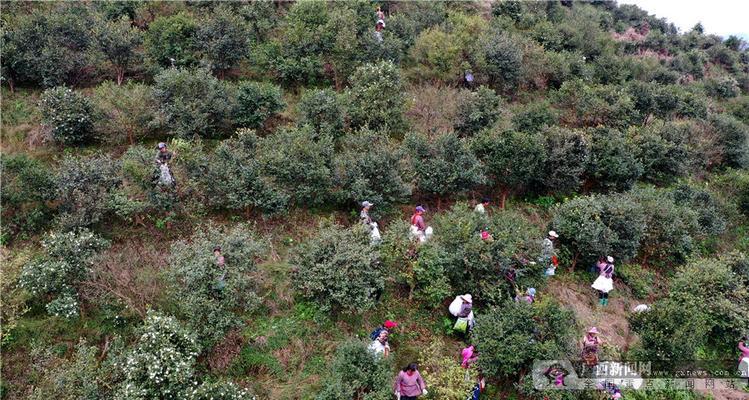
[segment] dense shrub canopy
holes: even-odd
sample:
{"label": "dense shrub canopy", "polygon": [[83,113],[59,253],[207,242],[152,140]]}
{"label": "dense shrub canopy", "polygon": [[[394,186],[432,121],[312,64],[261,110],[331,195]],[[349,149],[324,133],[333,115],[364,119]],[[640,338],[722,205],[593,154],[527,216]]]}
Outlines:
{"label": "dense shrub canopy", "polygon": [[50,129],[52,139],[59,144],[72,145],[90,142],[94,137],[94,109],[90,100],[81,94],[67,87],[58,87],[44,91],[40,106],[45,125]]}
{"label": "dense shrub canopy", "polygon": [[165,70],[155,77],[154,96],[160,107],[160,111],[164,118],[169,130],[184,138],[201,137],[216,137],[224,134],[229,124],[228,120],[232,114],[233,106],[225,85],[206,71],[201,69],[193,70],[170,68]]}
{"label": "dense shrub canopy", "polygon": [[[241,320],[233,312],[253,310],[259,301],[255,291],[255,285],[250,275],[255,270],[256,262],[262,251],[262,244],[247,227],[241,225],[229,230],[223,230],[213,226],[203,227],[188,242],[182,241],[172,244],[170,262],[170,278],[173,286],[176,303],[181,313],[188,320],[200,343],[207,347],[223,337],[228,329],[241,325]],[[221,247],[221,254],[225,260],[225,265],[219,265],[213,251],[216,246]]]}
{"label": "dense shrub canopy", "polygon": [[379,263],[377,250],[370,245],[369,233],[364,227],[357,225],[349,229],[334,224],[319,226],[316,236],[296,249],[292,261],[295,268],[293,279],[295,288],[301,296],[317,303],[322,309],[335,312],[349,312],[360,313],[369,309],[375,305],[377,294],[383,290],[384,286],[383,272]]}

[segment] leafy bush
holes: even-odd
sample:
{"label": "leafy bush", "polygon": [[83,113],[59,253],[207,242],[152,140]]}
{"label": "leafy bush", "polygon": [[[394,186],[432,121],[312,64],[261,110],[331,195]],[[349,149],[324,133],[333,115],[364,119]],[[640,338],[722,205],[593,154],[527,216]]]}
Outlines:
{"label": "leafy bush", "polygon": [[377,205],[377,209],[385,209],[392,204],[405,202],[411,194],[411,190],[405,170],[402,151],[399,147],[385,136],[366,129],[346,137],[341,142],[341,151],[335,154],[333,162],[333,179],[336,198],[353,204],[359,203],[365,199]]}
{"label": "leafy bush", "polygon": [[77,232],[58,233],[52,232],[40,243],[45,251],[44,256],[30,262],[24,266],[19,282],[22,287],[30,292],[35,296],[51,300],[47,305],[47,309],[51,314],[67,318],[72,318],[78,315],[78,307],[76,290],[79,283],[88,276],[93,265],[91,258],[94,254],[107,246],[108,242],[100,238],[90,231],[83,229]]}
{"label": "leafy bush", "polygon": [[502,205],[507,194],[514,192],[521,193],[529,189],[540,179],[546,160],[546,153],[544,137],[538,133],[509,132],[486,132],[473,139],[472,146],[475,153],[483,163],[489,176],[492,185],[501,189],[503,197]]}
{"label": "leafy bush", "polygon": [[375,305],[377,294],[384,289],[384,278],[378,258],[378,253],[370,244],[369,232],[364,226],[357,225],[349,229],[333,224],[319,226],[317,234],[295,250],[291,263],[294,267],[293,282],[296,289],[303,298],[316,302],[325,310],[336,312],[347,312],[360,313],[371,308]]}
{"label": "leafy bush", "polygon": [[451,83],[459,80],[462,76],[461,64],[462,58],[462,50],[460,44],[455,36],[438,27],[432,27],[423,31],[417,36],[413,45],[410,49],[410,58],[413,62],[414,66],[406,72],[418,81],[426,81]]}
{"label": "leafy bush", "polygon": [[202,20],[195,33],[196,45],[201,48],[204,64],[222,79],[226,72],[238,64],[249,53],[249,45],[247,28],[244,20],[231,7],[220,5]]}
{"label": "leafy bush", "polygon": [[192,332],[181,325],[175,318],[149,311],[143,326],[139,328],[137,344],[128,353],[126,359],[121,367],[124,371],[125,379],[117,396],[126,399],[176,399],[185,398],[188,392],[193,387],[193,375],[195,371],[195,363],[199,348]]}
{"label": "leafy bush", "polygon": [[636,255],[646,229],[644,212],[639,204],[628,198],[620,195],[594,196],[577,197],[560,205],[555,206],[553,210],[554,216],[552,226],[560,236],[559,245],[568,248],[573,257],[572,263],[582,262],[584,266],[590,265],[601,256],[613,254],[617,259],[628,260]]}
{"label": "leafy bush", "polygon": [[124,86],[117,86],[111,82],[105,82],[95,88],[92,99],[102,114],[96,120],[96,130],[103,141],[115,144],[122,143],[126,141],[132,144],[138,139],[146,138],[154,134],[157,123],[158,116],[156,111],[157,107],[152,96],[151,88],[144,84],[129,82]]}
{"label": "leafy bush", "polygon": [[716,197],[708,190],[686,184],[681,184],[676,187],[673,194],[675,203],[680,206],[692,209],[698,213],[697,220],[702,232],[702,236],[715,235],[719,235],[726,230],[727,223],[722,206]]}
{"label": "leafy bush", "polygon": [[405,126],[404,116],[405,106],[404,88],[400,71],[396,65],[388,60],[375,64],[368,64],[358,67],[350,79],[352,85],[346,92],[349,105],[348,114],[350,118],[352,128],[358,128],[366,126],[374,130],[395,133],[401,132]]}
{"label": "leafy bush", "polygon": [[91,28],[94,24],[94,15],[86,5],[78,3],[61,3],[46,7],[41,7],[33,10],[28,14],[17,11],[13,12],[13,22],[3,26],[3,78],[8,80],[12,88],[15,81],[32,83],[47,88],[66,84],[73,85],[86,82],[96,70],[97,47],[93,32]]}
{"label": "leafy bush", "polygon": [[[517,269],[518,284],[530,287],[541,283],[542,271],[532,271],[521,263],[522,259],[528,260],[536,250],[537,228],[520,214],[511,211],[495,212],[490,219],[476,214],[466,203],[458,203],[448,212],[437,215],[434,220],[435,229],[438,233],[430,242],[419,247],[418,256],[414,266],[416,289],[416,295],[426,299],[429,306],[438,306],[451,293],[472,293],[478,301],[489,303],[499,303],[510,294],[514,296],[514,289],[503,285],[502,274],[510,268]],[[489,230],[495,240],[485,241],[480,238],[481,229]],[[486,277],[497,277],[490,280]]]}
{"label": "leafy bush", "polygon": [[483,183],[485,178],[478,160],[469,147],[467,141],[460,138],[455,134],[443,134],[433,139],[423,135],[411,133],[407,135],[403,143],[404,148],[410,158],[411,167],[416,177],[416,187],[419,192],[439,196],[443,196],[469,190]]}
{"label": "leafy bush", "polygon": [[0,185],[0,194],[4,236],[3,241],[7,240],[20,234],[33,233],[44,227],[52,215],[53,210],[48,202],[54,198],[55,181],[49,168],[39,161],[24,154],[12,155],[3,154],[0,160],[2,175],[2,185]]}
{"label": "leafy bush", "polygon": [[454,126],[456,132],[464,136],[470,136],[474,135],[482,129],[490,127],[496,122],[500,115],[500,97],[491,89],[483,86],[474,92],[467,92],[465,100],[458,104],[457,117]]}
{"label": "leafy bush", "polygon": [[338,346],[335,356],[321,392],[316,395],[315,400],[348,400],[354,398],[361,398],[375,400],[384,400],[392,398],[392,382],[391,367],[388,361],[370,351],[366,343],[358,340],[350,340]]}
{"label": "leafy bush", "polygon": [[39,374],[40,378],[36,383],[29,398],[33,400],[56,399],[80,399],[93,400],[105,398],[112,395],[110,388],[106,383],[117,376],[113,362],[119,354],[121,343],[116,338],[107,358],[100,362],[98,358],[99,349],[95,346],[90,346],[82,339],[76,346],[72,359],[68,360],[54,355],[52,348],[38,349],[32,349],[31,354],[33,362],[32,367],[35,373]]}
{"label": "leafy bush", "polygon": [[697,211],[676,204],[673,195],[669,195],[663,191],[648,187],[631,191],[631,198],[641,206],[645,216],[645,229],[641,241],[640,255],[643,263],[649,262],[658,265],[667,265],[673,263],[683,263],[694,249],[694,240],[699,231],[699,223]]}
{"label": "leafy bush", "polygon": [[485,375],[496,378],[516,376],[529,368],[533,359],[554,359],[567,357],[573,353],[575,320],[572,312],[561,307],[557,303],[550,301],[537,302],[531,305],[523,302],[519,303],[509,301],[500,308],[494,308],[476,317],[476,324],[472,335],[475,344],[481,353],[477,363]]}
{"label": "leafy bush", "polygon": [[655,283],[656,285],[656,277],[655,272],[636,264],[625,264],[617,265],[616,274],[631,290],[634,296],[640,299],[647,299],[656,292]]}
{"label": "leafy bush", "polygon": [[231,115],[233,107],[224,84],[204,70],[190,70],[170,68],[165,70],[155,77],[154,92],[154,98],[160,106],[160,111],[164,118],[169,130],[184,138],[221,136],[229,124],[228,119]]}
{"label": "leafy bush", "polygon": [[136,27],[132,25],[130,18],[124,16],[119,19],[105,21],[99,20],[97,24],[94,28],[94,33],[99,48],[104,55],[114,71],[116,79],[117,85],[121,85],[124,79],[125,74],[130,66],[139,62],[141,58],[141,54],[138,50],[143,41],[143,32]]}
{"label": "leafy bush", "polygon": [[728,167],[739,168],[745,168],[749,167],[749,126],[742,123],[732,116],[725,114],[719,114],[710,116],[710,123],[718,135],[718,143],[722,146],[723,154],[723,165]]}
{"label": "leafy bush", "polygon": [[579,189],[583,181],[583,175],[590,157],[590,142],[583,132],[561,128],[551,128],[546,133],[546,148],[547,154],[541,181],[547,191],[559,194],[574,192]]}
{"label": "leafy bush", "polygon": [[486,64],[486,72],[492,85],[503,91],[507,91],[515,88],[519,83],[522,74],[523,66],[522,64],[523,54],[521,45],[517,39],[502,31],[497,30],[487,35],[483,42],[483,54]]}
{"label": "leafy bush", "polygon": [[317,132],[329,132],[336,138],[340,136],[344,127],[345,106],[340,95],[331,89],[307,90],[299,100],[298,107],[300,114],[300,123],[306,123],[311,125]]}
{"label": "leafy bush", "polygon": [[198,24],[193,17],[182,12],[171,16],[159,16],[150,23],[145,35],[144,45],[146,53],[151,63],[164,68],[171,67],[192,67],[196,65],[198,60],[198,44],[196,40],[196,35],[198,28]]}
{"label": "leafy bush", "polygon": [[253,131],[240,129],[234,138],[223,141],[215,148],[208,162],[204,175],[200,178],[203,182],[203,190],[210,204],[215,207],[236,210],[244,210],[250,208],[255,208],[265,213],[275,213],[283,210],[288,202],[288,196],[275,188],[262,173],[260,164],[256,157],[258,139]]}
{"label": "leafy bush", "polygon": [[690,163],[690,154],[687,142],[689,133],[688,125],[671,122],[656,121],[656,122],[636,131],[632,140],[636,157],[643,167],[642,178],[648,182],[664,184],[687,174]]}
{"label": "leafy bush", "polygon": [[736,97],[741,93],[736,79],[730,76],[723,76],[725,77],[712,78],[705,81],[704,83],[707,94],[718,99],[726,99]]}
{"label": "leafy bush", "polygon": [[330,168],[333,150],[332,139],[326,135],[317,137],[310,127],[284,129],[259,141],[257,155],[264,175],[295,204],[314,205],[323,204],[328,198],[331,185],[331,173]]}
{"label": "leafy bush", "polygon": [[612,129],[599,128],[594,131],[592,135],[591,154],[588,166],[588,173],[599,188],[621,191],[627,190],[632,187],[642,173],[643,169],[642,165],[635,156],[633,146],[619,131]]}
{"label": "leafy bush", "polygon": [[[253,310],[260,301],[255,292],[255,285],[249,274],[256,270],[256,262],[262,251],[263,247],[256,235],[245,226],[240,225],[230,229],[220,229],[215,226],[200,227],[189,241],[179,241],[172,245],[171,250],[169,275],[178,310],[183,315],[202,346],[206,348],[221,339],[229,329],[241,325],[242,321],[234,312]],[[217,246],[221,247],[221,253],[225,259],[225,266],[219,266],[212,250]]]}
{"label": "leafy bush", "polygon": [[63,160],[56,177],[57,195],[60,214],[57,221],[60,226],[67,228],[88,226],[99,222],[110,209],[109,202],[116,190],[123,183],[119,174],[120,169],[119,162],[112,160],[107,154],[92,158],[67,157]]}
{"label": "leafy bush", "polygon": [[515,112],[512,118],[512,122],[516,130],[522,132],[533,133],[542,131],[545,127],[554,125],[557,119],[557,117],[553,109],[548,102],[539,102],[537,103],[532,103]]}
{"label": "leafy bush", "polygon": [[248,128],[260,128],[266,120],[274,115],[285,107],[285,102],[283,101],[281,89],[277,86],[270,83],[260,82],[243,82],[239,84],[237,91],[237,107],[235,119],[238,126]]}
{"label": "leafy bush", "polygon": [[580,80],[563,82],[559,90],[552,94],[552,98],[556,107],[566,112],[560,114],[560,119],[567,124],[576,127],[595,127],[602,125],[623,129],[634,123],[638,118],[638,114],[631,96],[618,85],[590,85]]}
{"label": "leafy bush", "polygon": [[423,378],[429,384],[428,394],[427,398],[453,400],[465,400],[468,392],[470,393],[478,380],[478,374],[476,368],[465,369],[451,357],[444,356],[445,344],[441,339],[436,339],[427,347],[421,352],[420,359],[421,361],[419,370]]}
{"label": "leafy bush", "polygon": [[57,87],[52,89],[48,89],[43,93],[40,104],[44,125],[50,129],[52,139],[59,144],[74,145],[89,142],[94,138],[94,108],[90,100],[85,96],[66,87]]}

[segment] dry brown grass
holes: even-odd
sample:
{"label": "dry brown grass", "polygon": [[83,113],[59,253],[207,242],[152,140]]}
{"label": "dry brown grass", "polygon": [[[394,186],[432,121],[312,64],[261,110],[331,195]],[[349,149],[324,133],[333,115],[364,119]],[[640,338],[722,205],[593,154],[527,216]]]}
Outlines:
{"label": "dry brown grass", "polygon": [[159,276],[159,270],[167,264],[167,252],[158,248],[154,245],[136,241],[116,244],[98,256],[95,263],[93,277],[82,285],[83,298],[92,303],[99,304],[108,300],[113,300],[125,306],[127,310],[134,313],[143,318],[149,306],[157,303],[165,291]]}
{"label": "dry brown grass", "polygon": [[410,107],[406,114],[409,120],[416,131],[426,133],[432,136],[454,131],[453,130],[453,121],[455,121],[457,110],[461,95],[459,90],[453,87],[445,86],[424,85],[411,87],[407,93],[407,97],[410,101]]}

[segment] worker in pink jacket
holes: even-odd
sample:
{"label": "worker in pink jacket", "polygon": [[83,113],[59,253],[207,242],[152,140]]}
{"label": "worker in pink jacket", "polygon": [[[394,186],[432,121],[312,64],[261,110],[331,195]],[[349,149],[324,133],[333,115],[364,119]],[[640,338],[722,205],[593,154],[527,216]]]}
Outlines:
{"label": "worker in pink jacket", "polygon": [[749,378],[749,347],[747,347],[745,342],[746,338],[738,343],[738,347],[741,353],[739,360],[739,369],[742,375],[742,377]]}
{"label": "worker in pink jacket", "polygon": [[394,392],[398,400],[416,400],[419,396],[427,394],[426,386],[424,381],[417,369],[417,363],[411,363],[400,371],[394,383]]}

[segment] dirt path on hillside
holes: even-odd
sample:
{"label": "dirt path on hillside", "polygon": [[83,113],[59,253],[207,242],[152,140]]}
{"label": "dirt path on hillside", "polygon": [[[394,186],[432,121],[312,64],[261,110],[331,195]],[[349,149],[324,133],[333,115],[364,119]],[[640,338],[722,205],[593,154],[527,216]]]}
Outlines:
{"label": "dirt path on hillside", "polygon": [[607,345],[615,347],[618,354],[622,354],[628,350],[634,339],[629,327],[626,317],[640,302],[635,299],[625,290],[615,290],[611,293],[608,306],[603,307],[598,304],[598,299],[595,291],[587,284],[552,280],[547,287],[545,296],[551,296],[565,306],[573,311],[581,330],[578,337],[582,338],[584,329],[595,325],[601,333],[602,337]]}

